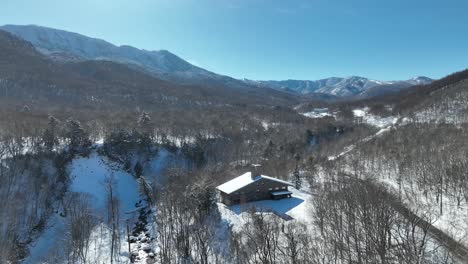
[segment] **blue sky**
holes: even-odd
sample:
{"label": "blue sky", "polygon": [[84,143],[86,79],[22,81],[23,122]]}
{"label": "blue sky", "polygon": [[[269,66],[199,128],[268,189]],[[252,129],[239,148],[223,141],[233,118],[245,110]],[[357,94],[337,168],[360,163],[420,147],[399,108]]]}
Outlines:
{"label": "blue sky", "polygon": [[150,50],[166,49],[197,65],[212,71],[238,78],[261,79],[316,79],[334,76],[348,76],[355,75],[384,80],[406,79],[414,76],[421,75],[437,78],[468,67],[468,1],[460,0],[255,0],[77,0],[73,1],[59,0],[0,0],[0,24],[34,24],[62,29],[104,39],[118,45],[126,44]]}

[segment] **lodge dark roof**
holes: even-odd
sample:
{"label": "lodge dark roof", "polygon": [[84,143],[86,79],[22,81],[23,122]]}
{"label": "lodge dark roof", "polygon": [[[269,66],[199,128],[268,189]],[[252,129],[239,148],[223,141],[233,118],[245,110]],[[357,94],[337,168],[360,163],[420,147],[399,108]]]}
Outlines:
{"label": "lodge dark roof", "polygon": [[223,184],[218,186],[217,189],[227,194],[230,194],[250,184],[258,181],[262,179],[265,179],[285,184],[286,185],[292,186],[292,184],[286,181],[285,181],[264,175],[260,175],[253,178],[252,177],[252,172],[248,172],[231,180]]}

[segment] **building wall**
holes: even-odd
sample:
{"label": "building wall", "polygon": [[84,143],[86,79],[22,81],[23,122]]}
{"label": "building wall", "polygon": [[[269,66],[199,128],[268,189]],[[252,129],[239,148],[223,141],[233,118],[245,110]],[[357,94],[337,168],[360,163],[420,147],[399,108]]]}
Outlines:
{"label": "building wall", "polygon": [[234,204],[247,202],[252,201],[271,199],[270,192],[274,191],[283,190],[288,190],[288,185],[278,182],[263,178],[242,188],[230,194],[221,193],[221,202],[228,204]]}

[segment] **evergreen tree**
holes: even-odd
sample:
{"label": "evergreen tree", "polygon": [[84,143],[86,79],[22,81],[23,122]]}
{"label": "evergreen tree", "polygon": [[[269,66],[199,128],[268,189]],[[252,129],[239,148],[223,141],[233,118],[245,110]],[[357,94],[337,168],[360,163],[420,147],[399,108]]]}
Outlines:
{"label": "evergreen tree", "polygon": [[81,149],[82,148],[89,147],[91,144],[88,133],[85,131],[81,124],[78,120],[70,119],[68,119],[66,125],[65,137],[69,140],[69,146],[72,151],[76,151]]}
{"label": "evergreen tree", "polygon": [[295,187],[296,189],[300,189],[302,186],[302,180],[300,176],[298,165],[300,158],[300,157],[297,153],[294,157],[294,158],[296,161],[296,167],[294,172],[293,172]]}
{"label": "evergreen tree", "polygon": [[146,197],[149,204],[152,205],[154,204],[154,198],[151,185],[150,184],[146,179],[146,178],[142,176],[138,178],[139,190],[142,196]]}
{"label": "evergreen tree", "polygon": [[153,131],[153,127],[150,116],[145,112],[144,113],[143,111],[138,120],[138,127],[140,138],[140,142],[141,144],[149,146],[151,142],[152,135]]}
{"label": "evergreen tree", "polygon": [[137,178],[138,178],[142,175],[143,171],[143,168],[141,164],[139,163],[141,162],[137,162],[134,167],[134,171]]}
{"label": "evergreen tree", "polygon": [[54,116],[50,115],[48,118],[48,125],[46,129],[44,130],[42,138],[43,143],[45,147],[48,151],[52,151],[59,143],[58,133],[58,129],[60,121],[56,118]]}

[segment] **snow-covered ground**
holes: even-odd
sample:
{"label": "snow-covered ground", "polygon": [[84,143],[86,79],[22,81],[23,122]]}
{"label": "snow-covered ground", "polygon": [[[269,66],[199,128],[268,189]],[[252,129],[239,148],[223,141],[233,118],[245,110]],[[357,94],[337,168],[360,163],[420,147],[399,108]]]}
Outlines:
{"label": "snow-covered ground", "polygon": [[[462,201],[459,207],[456,202],[445,195],[443,197],[443,207],[442,214],[440,214],[440,204],[433,195],[424,195],[422,191],[417,188],[416,184],[411,185],[407,183],[401,185],[402,200],[413,212],[422,217],[426,217],[433,225],[452,237],[456,240],[468,246],[468,203]],[[395,193],[398,192],[399,188],[396,177],[390,177],[379,180]]]}
{"label": "snow-covered ground", "polygon": [[143,174],[145,178],[151,180],[149,181],[155,182],[159,184],[164,184],[166,180],[164,176],[167,169],[173,167],[183,167],[185,161],[179,157],[176,153],[173,153],[165,149],[160,149],[157,155],[150,158],[142,162],[143,166]]}
{"label": "snow-covered ground", "polygon": [[[120,169],[120,165],[114,163],[94,151],[87,157],[79,157],[74,159],[68,167],[71,179],[70,192],[83,193],[89,194],[94,211],[102,220],[106,214],[107,192],[106,182],[112,179],[114,188],[114,196],[118,198],[120,202],[120,216],[123,220],[125,216],[125,212],[131,211],[135,209],[135,204],[140,200],[140,196],[136,179],[128,173]],[[25,263],[37,263],[48,254],[53,253],[54,249],[61,240],[66,239],[65,234],[65,218],[55,213],[47,223],[47,227],[43,233],[30,247],[30,255],[25,261]],[[94,244],[102,244],[101,247],[106,243],[95,239]],[[92,239],[97,236],[95,229],[91,235]],[[103,232],[102,228],[99,228],[99,232]]]}
{"label": "snow-covered ground", "polygon": [[302,113],[302,115],[303,115],[310,118],[315,118],[332,117],[336,117],[336,112],[330,112],[328,108],[315,108],[310,112]]}
{"label": "snow-covered ground", "polygon": [[[134,176],[122,169],[122,165],[111,161],[106,157],[99,155],[94,149],[88,157],[75,157],[68,168],[71,181],[68,192],[85,193],[89,195],[93,209],[100,219],[104,219],[106,214],[107,193],[107,183],[112,179],[114,196],[120,200],[120,210],[121,228],[125,227],[124,219],[137,217],[137,203],[141,200],[138,183]],[[56,213],[49,220],[44,231],[30,246],[30,256],[23,262],[28,264],[39,263],[52,255],[61,255],[55,250],[66,238],[66,218],[60,215],[62,209],[58,208]],[[88,263],[109,263],[110,249],[110,236],[108,227],[103,224],[99,224],[93,230],[90,237],[90,244],[88,250]],[[147,160],[144,165],[144,171],[150,180],[160,180],[166,169],[170,166],[178,162],[176,155],[162,148],[155,156]],[[122,235],[119,259],[124,263],[128,261],[129,254],[126,237]],[[148,246],[147,243],[139,243],[140,249],[136,244],[132,244],[132,251],[137,251],[142,261],[148,255],[143,249]],[[125,230],[121,230],[121,235],[125,234]]]}
{"label": "snow-covered ground", "polygon": [[[112,232],[106,225],[101,223],[94,228],[90,236],[90,240],[89,245],[87,249],[87,259],[86,263],[98,264],[103,263],[110,263],[111,247],[111,242]],[[126,237],[121,237],[121,240],[118,257],[114,259],[114,263],[129,263],[128,243],[126,241]]]}
{"label": "snow-covered ground", "polygon": [[65,236],[65,232],[66,228],[65,226],[64,219],[58,214],[54,214],[49,220],[45,229],[45,230],[37,240],[30,245],[30,255],[24,260],[23,264],[29,264],[42,263],[42,260],[46,259],[50,256],[57,253],[54,249],[59,248],[59,244],[61,243]]}
{"label": "snow-covered ground", "polygon": [[255,208],[257,212],[272,212],[281,217],[292,218],[292,221],[299,221],[305,223],[311,223],[312,220],[310,210],[312,205],[311,204],[312,195],[294,188],[290,186],[289,190],[293,193],[291,198],[287,198],[280,200],[264,200],[246,203],[247,204],[227,206],[221,203],[217,204],[223,220],[232,226],[234,231],[238,232],[242,229],[246,221],[248,214],[248,210],[253,207]]}
{"label": "snow-covered ground", "polygon": [[379,130],[378,132],[373,135],[368,136],[362,139],[355,144],[351,144],[351,145],[345,147],[343,151],[337,155],[328,157],[328,160],[334,160],[341,157],[354,150],[356,146],[356,144],[360,144],[365,143],[369,141],[378,136],[380,136],[385,133],[391,130],[393,126],[389,126]]}
{"label": "snow-covered ground", "polygon": [[[382,117],[375,115],[369,113],[369,109],[370,108],[366,107],[361,109],[354,109],[353,112],[355,118],[361,119],[361,121],[369,125],[379,128],[384,128],[395,125],[399,120],[399,118],[394,116]],[[314,108],[311,112],[301,113],[305,116],[311,118],[317,118],[332,117],[336,118],[337,112],[332,112],[327,108]]]}
{"label": "snow-covered ground", "polygon": [[386,117],[382,117],[370,114],[369,112],[369,108],[365,107],[367,108],[358,109],[354,109],[353,112],[354,116],[362,119],[362,122],[378,128],[383,128],[395,125],[398,122],[399,118],[397,117],[392,116]]}
{"label": "snow-covered ground", "polygon": [[133,210],[135,209],[135,205],[140,199],[140,195],[138,191],[138,184],[134,176],[122,170],[119,165],[110,161],[105,157],[101,156],[94,152],[88,157],[81,157],[73,160],[70,167],[70,174],[72,181],[70,188],[70,191],[74,192],[89,193],[93,199],[93,203],[96,209],[100,212],[105,211],[107,199],[107,184],[110,180],[114,182],[114,194],[120,201],[122,213]]}

